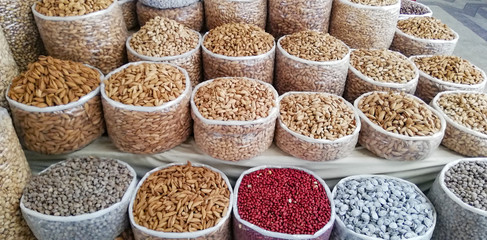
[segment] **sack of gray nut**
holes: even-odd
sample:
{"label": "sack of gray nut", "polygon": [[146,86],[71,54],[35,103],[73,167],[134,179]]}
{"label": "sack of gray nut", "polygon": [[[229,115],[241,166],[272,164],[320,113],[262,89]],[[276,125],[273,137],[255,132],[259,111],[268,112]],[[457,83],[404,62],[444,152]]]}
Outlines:
{"label": "sack of gray nut", "polygon": [[128,227],[128,218],[127,211],[129,202],[136,185],[136,173],[128,164],[114,159],[90,157],[77,157],[54,164],[31,179],[25,188],[20,203],[20,208],[25,220],[37,239],[46,240],[85,239],[89,240],[114,239]]}
{"label": "sack of gray nut", "polygon": [[461,159],[450,163],[445,166],[437,177],[433,185],[428,194],[428,196],[436,208],[438,215],[437,225],[432,239],[442,240],[447,239],[461,239],[476,240],[487,239],[487,195],[486,191],[487,169],[487,158],[471,158],[469,159]]}

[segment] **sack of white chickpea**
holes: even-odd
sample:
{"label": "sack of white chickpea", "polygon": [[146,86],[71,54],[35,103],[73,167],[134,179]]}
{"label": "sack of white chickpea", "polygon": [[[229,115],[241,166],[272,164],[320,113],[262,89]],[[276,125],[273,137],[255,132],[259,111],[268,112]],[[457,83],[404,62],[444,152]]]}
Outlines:
{"label": "sack of white chickpea", "polygon": [[236,23],[240,22],[255,25],[263,29],[266,27],[267,13],[267,0],[205,0],[204,4],[206,25],[208,29],[212,29],[221,25],[229,23]]}
{"label": "sack of white chickpea", "polygon": [[202,2],[197,2],[187,6],[174,8],[166,8],[160,9],[145,5],[140,1],[138,1],[136,7],[138,19],[140,26],[144,26],[147,22],[156,17],[162,17],[174,20],[194,30],[199,32],[204,30],[204,11]]}

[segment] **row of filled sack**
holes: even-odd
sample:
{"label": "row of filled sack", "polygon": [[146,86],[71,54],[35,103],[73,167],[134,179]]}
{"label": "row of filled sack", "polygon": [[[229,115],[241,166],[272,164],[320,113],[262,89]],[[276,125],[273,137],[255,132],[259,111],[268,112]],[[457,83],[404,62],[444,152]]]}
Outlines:
{"label": "row of filled sack", "polygon": [[172,64],[151,62],[136,62],[125,65],[105,77],[97,69],[78,63],[43,56],[12,84],[7,94],[15,124],[21,142],[27,149],[46,154],[59,154],[72,152],[84,147],[102,135],[107,127],[108,135],[119,150],[139,154],[149,154],[167,151],[184,142],[194,129],[194,136],[197,146],[207,154],[218,159],[233,161],[249,159],[260,154],[270,147],[275,137],[276,144],[284,151],[298,158],[317,161],[333,160],[348,156],[355,148],[357,141],[375,154],[386,159],[403,160],[418,160],[427,158],[442,143],[451,149],[468,156],[485,156],[486,133],[485,112],[487,105],[487,94],[467,91],[449,91],[438,94],[432,102],[432,107],[413,95],[397,92],[376,91],[365,93],[356,99],[353,106],[340,96],[328,93],[290,92],[279,96],[272,85],[255,79],[233,77],[219,78],[199,83],[193,91],[187,71]]}

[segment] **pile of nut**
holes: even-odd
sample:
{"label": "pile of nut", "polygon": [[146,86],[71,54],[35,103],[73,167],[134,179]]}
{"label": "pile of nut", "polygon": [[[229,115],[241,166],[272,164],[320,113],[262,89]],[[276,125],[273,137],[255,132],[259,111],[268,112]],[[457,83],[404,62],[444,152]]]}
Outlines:
{"label": "pile of nut", "polygon": [[259,82],[243,78],[220,78],[214,80],[210,83],[200,87],[197,91],[194,97],[194,102],[198,110],[205,119],[225,121],[250,121],[268,117],[270,113],[271,109],[275,107],[275,97],[273,91],[267,86]]}
{"label": "pile of nut", "polygon": [[[229,205],[231,196],[229,187],[225,180],[220,174],[205,167],[192,166],[190,162],[185,165],[174,165],[154,172],[147,177],[138,190],[133,205],[133,214],[135,223],[152,230],[164,232],[195,232],[213,227],[219,223],[227,215],[231,208]],[[225,239],[229,233],[228,229],[217,233],[224,235],[221,239]]]}
{"label": "pile of nut", "polygon": [[359,4],[363,5],[376,6],[387,6],[396,4],[399,1],[397,0],[350,0],[350,2]]}
{"label": "pile of nut", "polygon": [[361,73],[371,78],[375,81],[381,82],[400,83],[406,83],[414,79],[416,72],[414,65],[405,57],[402,54],[385,49],[377,49],[371,50],[363,49],[353,50],[350,57],[350,64]]}
{"label": "pile of nut", "polygon": [[229,23],[241,22],[255,25],[265,30],[267,13],[267,0],[236,1],[232,0],[208,0],[204,2],[204,6],[206,19],[206,25],[208,29],[212,29],[221,25]]}
{"label": "pile of nut", "polygon": [[113,100],[128,105],[152,107],[153,106],[159,106],[163,104],[176,99],[182,94],[186,87],[185,76],[182,71],[172,65],[153,63],[141,63],[131,65],[111,75],[109,79],[105,80],[105,92],[108,97]]}
{"label": "pile of nut", "polygon": [[316,93],[311,94],[291,94],[284,97],[280,102],[280,113],[281,121],[292,131],[311,138],[318,139],[334,140],[352,134],[356,128],[356,121],[353,109],[346,105],[343,99],[329,95]]}
{"label": "pile of nut", "polygon": [[67,60],[62,60],[49,57],[41,56],[37,62],[30,64],[28,70],[13,80],[8,96],[14,101],[28,105],[39,107],[47,107],[63,105],[77,101],[82,97],[95,90],[100,84],[100,73],[96,70],[80,63]]}
{"label": "pile of nut", "polygon": [[39,0],[36,5],[36,11],[43,15],[48,16],[66,17],[67,16],[80,16],[88,14],[94,12],[106,9],[112,4],[113,4],[114,0],[66,0],[62,1],[54,0]]}
{"label": "pile of nut", "polygon": [[437,55],[436,56],[424,57],[415,57],[413,60],[417,67],[422,71],[432,77],[439,79],[443,81],[452,83],[461,84],[473,85],[478,84],[486,80],[481,71],[475,67],[468,61],[457,56]]}
{"label": "pile of nut", "polygon": [[204,47],[213,53],[232,57],[255,56],[269,52],[274,47],[274,37],[255,25],[240,23],[230,23],[215,28],[209,31],[203,42]]}
{"label": "pile of nut", "polygon": [[199,42],[199,36],[196,32],[173,20],[167,19],[168,18],[155,17],[148,22],[137,32],[133,35],[130,41],[130,46],[138,53],[146,56],[155,57],[162,57],[180,55],[196,48]]}
{"label": "pile of nut", "polygon": [[397,24],[397,28],[406,34],[411,35],[415,37],[423,39],[444,40],[452,40],[456,37],[453,31],[445,24],[440,21],[440,20],[433,17],[414,17],[401,20],[399,20]]}
{"label": "pile of nut", "polygon": [[302,31],[300,32],[285,36],[280,42],[283,49],[290,54],[299,58],[308,60],[321,62],[339,60],[344,58],[348,52],[348,47],[338,39],[326,33],[314,31]]}
{"label": "pile of nut", "polygon": [[[186,26],[187,27],[196,31],[203,31],[204,23],[204,17],[203,2],[198,1],[187,6],[174,8],[164,8],[162,9],[149,6],[144,4],[139,0],[136,5],[137,11],[137,15],[139,22],[141,26],[145,25],[148,21],[156,17],[162,17],[174,20]],[[157,0],[158,3],[162,1]],[[163,2],[166,3],[166,1]]]}
{"label": "pile of nut", "polygon": [[452,93],[444,94],[440,97],[438,99],[436,103],[445,114],[450,118],[457,123],[475,131],[485,134],[487,134],[487,95],[482,93],[473,93]]}

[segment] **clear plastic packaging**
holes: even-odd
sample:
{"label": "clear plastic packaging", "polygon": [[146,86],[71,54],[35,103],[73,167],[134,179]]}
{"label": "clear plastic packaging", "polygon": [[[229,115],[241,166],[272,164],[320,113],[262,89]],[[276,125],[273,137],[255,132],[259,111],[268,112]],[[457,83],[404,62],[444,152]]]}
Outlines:
{"label": "clear plastic packaging", "polygon": [[316,0],[312,1],[304,0],[269,0],[268,7],[269,14],[267,26],[268,32],[272,34],[276,38],[286,35],[306,30],[313,30],[326,33],[328,32],[330,17],[332,6],[332,0]]}
{"label": "clear plastic packaging", "polygon": [[[445,91],[460,90],[478,92],[483,92],[486,87],[487,81],[487,76],[483,70],[472,64],[476,69],[480,71],[483,77],[483,81],[477,84],[472,85],[455,83],[444,81],[440,79],[431,76],[420,70],[419,71],[419,79],[417,87],[415,94],[417,96],[427,103],[428,103],[439,93]],[[414,62],[414,58],[429,57],[433,55],[420,55],[418,56],[411,56],[409,59]]]}
{"label": "clear plastic packaging", "polygon": [[204,3],[206,25],[209,30],[224,24],[237,22],[242,23],[252,24],[264,29],[266,28],[267,8],[267,0],[205,0]]}
{"label": "clear plastic packaging", "polygon": [[179,22],[187,27],[199,32],[203,30],[204,26],[204,11],[202,2],[196,2],[190,5],[184,7],[172,8],[167,8],[161,9],[152,7],[145,5],[139,0],[136,7],[138,19],[140,26],[144,26],[146,22],[157,16],[164,17]]}
{"label": "clear plastic packaging", "polygon": [[149,6],[153,8],[163,9],[174,8],[180,8],[191,5],[200,1],[201,0],[138,0],[138,1],[147,6]]}
{"label": "clear plastic packaging", "polygon": [[99,69],[105,74],[122,65],[126,62],[126,55],[125,42],[128,36],[128,32],[124,20],[122,10],[117,1],[115,1],[106,9],[80,16],[56,17],[45,16],[36,11],[36,5],[31,6],[41,36],[48,54],[53,57],[65,60],[71,60],[91,65]]}
{"label": "clear plastic packaging", "polygon": [[228,208],[227,214],[223,216],[216,226],[203,230],[192,232],[179,233],[155,231],[139,225],[135,223],[133,212],[134,203],[138,190],[147,178],[153,173],[162,169],[181,164],[170,164],[154,169],[149,172],[140,180],[134,193],[130,201],[129,210],[129,217],[133,232],[136,240],[172,240],[176,239],[207,240],[214,240],[231,239],[231,235],[232,235],[230,227],[231,222],[231,214],[234,200],[233,193],[229,179],[224,173],[219,170],[204,164],[191,163],[192,166],[199,167],[204,167],[220,174],[228,187],[230,192],[230,202]]}
{"label": "clear plastic packaging", "polygon": [[145,61],[158,62],[163,62],[173,64],[182,68],[186,70],[189,76],[192,88],[194,87],[203,80],[201,57],[201,42],[202,38],[199,32],[198,34],[199,38],[199,44],[193,49],[183,54],[174,56],[160,57],[152,57],[143,55],[136,52],[130,45],[131,37],[128,38],[126,44],[128,58],[129,62]]}
{"label": "clear plastic packaging", "polygon": [[394,38],[390,47],[391,50],[400,52],[408,57],[415,55],[452,55],[455,48],[459,38],[459,35],[455,31],[451,30],[455,35],[455,38],[452,40],[446,40],[424,39],[415,37],[404,33],[400,29],[396,28]]}
{"label": "clear plastic packaging", "polygon": [[344,98],[351,102],[352,102],[360,96],[365,93],[376,91],[395,91],[404,92],[410,94],[414,94],[417,88],[420,75],[419,76],[419,71],[415,64],[410,60],[407,61],[414,67],[415,74],[414,78],[406,83],[380,82],[373,79],[369,77],[362,73],[353,66],[349,64],[348,71],[347,80],[344,94]]}
{"label": "clear plastic packaging", "polygon": [[37,61],[38,57],[44,52],[44,47],[32,13],[31,6],[38,0],[2,0],[0,3],[0,27],[3,28],[5,36],[10,47],[14,58],[20,70],[23,71],[27,69],[28,64]]}
{"label": "clear plastic packaging", "polygon": [[[429,106],[425,106],[441,119],[441,130],[430,136],[417,136],[411,137],[386,131],[381,127],[374,123],[362,112],[358,106],[362,98],[373,93],[371,92],[362,95],[354,101],[354,106],[359,110],[358,112],[362,123],[359,138],[359,143],[377,156],[390,160],[397,160],[410,161],[423,160],[432,154],[439,146],[445,134],[446,122],[439,112]],[[420,99],[411,95],[410,96],[420,101]]]}
{"label": "clear plastic packaging", "polygon": [[441,109],[438,103],[438,101],[442,95],[460,93],[469,93],[469,91],[447,91],[437,94],[436,97],[430,102],[431,106],[435,109],[445,118],[447,125],[445,132],[445,135],[442,141],[442,145],[456,152],[466,156],[473,157],[480,157],[487,156],[487,135],[477,131],[473,130],[462,125],[456,122],[445,114]]}
{"label": "clear plastic packaging", "polygon": [[8,108],[8,103],[6,99],[6,94],[7,90],[12,82],[12,81],[19,73],[18,67],[14,59],[11,51],[8,44],[3,32],[3,30],[0,26],[0,108]]}
{"label": "clear plastic packaging", "polygon": [[[186,76],[185,86],[185,90],[174,100],[159,106],[149,107],[127,105],[113,100],[108,97],[105,92],[105,84],[101,83],[101,91],[104,114],[108,135],[116,147],[121,151],[142,154],[151,154],[166,151],[184,142],[189,136],[191,132],[191,120],[189,103],[191,92],[191,84],[187,73],[184,69],[178,68]],[[111,75],[121,71],[130,66],[148,62],[133,62],[125,65],[108,74],[105,79],[109,79]]]}
{"label": "clear plastic packaging", "polygon": [[[353,105],[347,102],[341,97],[326,93],[321,94],[332,96],[343,100],[347,106],[355,112],[356,127],[353,133],[335,140],[317,139],[311,138],[290,130],[282,121],[279,115],[275,135],[275,142],[278,147],[284,151],[298,158],[311,161],[327,161],[346,157],[354,150],[358,140],[361,126],[359,115]],[[289,92],[279,96],[279,103],[286,96],[292,94],[314,94],[311,92]]]}
{"label": "clear plastic packaging", "polygon": [[20,207],[23,215],[28,225],[38,239],[42,240],[46,239],[53,240],[76,239],[113,239],[125,230],[128,225],[127,209],[131,198],[134,192],[137,181],[137,176],[135,171],[129,164],[116,160],[121,164],[128,168],[132,174],[133,178],[129,186],[123,196],[121,201],[101,210],[91,213],[74,216],[55,216],[43,214],[28,208],[23,204],[23,196],[20,202]]}
{"label": "clear plastic packaging", "polygon": [[[275,50],[276,48],[275,43],[271,50],[263,54],[255,56],[233,57],[213,53],[210,51],[202,44],[203,54],[203,63],[204,79],[207,80],[222,77],[244,77],[256,79],[272,84],[273,80],[274,72]],[[203,38],[203,42],[206,37],[208,33],[206,33]]]}
{"label": "clear plastic packaging", "polygon": [[[100,94],[100,86],[88,94],[82,97],[77,101],[64,105],[40,108],[23,104],[15,101],[7,97],[14,121],[18,136],[23,146],[29,150],[45,154],[59,154],[72,152],[81,149],[102,135],[105,130]],[[103,77],[100,73],[100,82]]]}
{"label": "clear plastic packaging", "polygon": [[125,23],[127,27],[128,30],[133,29],[137,27],[138,25],[137,15],[136,10],[136,6],[137,0],[117,0],[120,5],[122,9],[123,14]]}
{"label": "clear plastic packaging", "polygon": [[278,95],[271,84],[263,83],[275,93],[275,107],[271,109],[270,114],[266,117],[251,121],[228,121],[210,120],[203,117],[199,111],[194,101],[195,95],[199,88],[214,81],[209,80],[197,85],[192,94],[191,101],[191,114],[194,121],[194,136],[197,146],[204,152],[214,158],[229,161],[236,161],[249,159],[258,155],[265,151],[271,146],[274,136],[275,125],[279,110],[278,101]]}
{"label": "clear plastic packaging", "polygon": [[2,188],[0,195],[0,226],[0,239],[11,240],[31,240],[35,239],[26,223],[22,217],[19,205],[23,190],[31,176],[30,169],[23,151],[16,134],[10,117],[6,109],[0,107],[0,185]]}
{"label": "clear plastic packaging", "polygon": [[[433,214],[435,221],[433,221],[433,224],[424,235],[410,238],[402,238],[400,239],[415,240],[427,240],[431,239],[436,224],[438,220],[437,212],[435,210],[432,203],[418,187],[414,184],[405,180],[399,178],[382,175],[356,175],[354,176],[346,177],[338,182],[335,186],[332,193],[333,198],[335,199],[337,192],[337,188],[341,185],[348,181],[352,181],[358,179],[365,179],[373,177],[377,178],[390,179],[406,183],[416,190],[416,193],[424,197],[433,210]],[[334,231],[333,229],[332,239],[337,240],[380,240],[384,238],[380,238],[372,237],[357,233],[347,228],[342,220],[337,216],[336,218]]]}
{"label": "clear plastic packaging", "polygon": [[399,17],[399,21],[400,20],[406,19],[411,17],[426,16],[431,17],[433,14],[432,10],[427,6],[414,0],[401,0],[401,9],[404,8],[415,8],[420,9],[425,12],[421,14],[413,13],[408,13],[410,14],[404,13],[400,13]]}
{"label": "clear plastic packaging", "polygon": [[436,240],[451,239],[487,239],[487,211],[482,210],[471,206],[465,203],[446,187],[445,182],[445,175],[448,170],[459,163],[463,162],[478,161],[487,161],[486,159],[474,158],[468,159],[461,159],[450,163],[445,166],[439,174],[428,193],[428,197],[434,205],[438,214],[437,224],[432,239]]}
{"label": "clear plastic packaging", "polygon": [[[335,208],[331,192],[324,180],[320,177],[311,171],[306,169],[294,167],[269,166],[265,165],[263,166],[254,167],[243,172],[237,181],[235,187],[233,205],[233,228],[234,238],[237,240],[253,239],[266,240],[295,239],[320,240],[329,240],[333,229],[336,217]],[[330,202],[331,210],[331,215],[327,224],[313,235],[308,235],[288,234],[268,231],[257,226],[241,218],[238,209],[237,201],[239,188],[243,177],[253,172],[268,168],[287,168],[301,170],[313,176],[324,188],[327,196]]]}
{"label": "clear plastic packaging", "polygon": [[351,48],[380,49],[384,48],[388,49],[392,42],[398,19],[400,10],[400,0],[398,0],[396,4],[387,6],[370,6],[353,3],[348,0],[337,0],[333,2],[333,10],[331,15],[330,34],[338,38],[346,43]]}
{"label": "clear plastic packaging", "polygon": [[346,56],[339,60],[322,62],[306,60],[292,55],[283,49],[280,42],[283,38],[282,37],[277,41],[276,65],[275,84],[277,91],[281,94],[291,91],[302,91],[325,92],[332,93],[341,96],[345,89],[345,85],[347,78],[348,69],[350,58],[350,49],[346,55]]}

